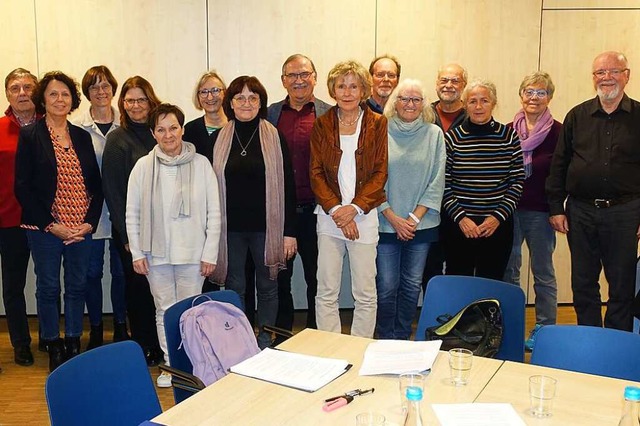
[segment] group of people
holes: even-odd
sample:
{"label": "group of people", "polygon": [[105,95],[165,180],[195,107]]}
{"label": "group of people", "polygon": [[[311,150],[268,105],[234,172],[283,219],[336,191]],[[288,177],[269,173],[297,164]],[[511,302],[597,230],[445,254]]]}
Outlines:
{"label": "group of people", "polygon": [[[492,115],[498,101],[495,84],[481,79],[469,81],[466,70],[456,63],[443,66],[436,77],[437,102],[429,103],[426,88],[418,79],[400,79],[401,65],[393,55],[377,56],[367,69],[354,60],[337,63],[328,73],[327,88],[335,107],[313,96],[318,74],[312,59],[300,54],[289,56],[282,65],[281,80],[288,96],[269,106],[265,88],[256,77],[240,76],[227,85],[217,72],[205,72],[195,85],[193,103],[204,115],[188,123],[179,107],[161,102],[149,81],[137,75],[124,81],[115,109],[111,104],[119,84],[105,65],[90,68],[80,86],[91,107],[72,124],[66,117],[81,104],[76,81],[59,71],[46,73],[40,81],[26,69],[14,69],[4,81],[9,107],[0,122],[0,243],[4,300],[16,364],[33,364],[24,298],[27,265],[30,254],[35,264],[40,338],[48,350],[51,370],[79,352],[85,303],[91,324],[89,349],[102,344],[102,273],[105,248],[109,241],[115,340],[128,339],[127,316],[132,338],[141,344],[150,365],[168,361],[163,319],[165,310],[177,301],[212,288],[212,283],[239,292],[248,313],[253,311],[254,285],[257,304],[258,345],[263,348],[274,344],[264,325],[293,328],[292,272],[294,259],[299,252],[307,286],[307,326],[337,332],[343,330],[338,309],[344,257],[348,255],[354,310],[351,334],[386,339],[409,339],[421,291],[433,274],[474,275],[519,284],[523,241],[529,246],[536,298],[536,326],[526,344],[532,347],[538,328],[556,322],[557,288],[552,258],[556,231],[568,233],[571,254],[574,303],[580,324],[602,326],[598,277],[602,262],[610,287],[604,326],[631,330],[635,279],[635,260],[640,223],[640,148],[640,105],[623,93],[630,71],[625,55],[608,51],[595,58],[592,71],[597,97],[572,109],[562,126],[548,109],[556,88],[548,74],[539,70],[524,78],[517,92],[522,106],[510,124],[498,123]],[[64,265],[65,334],[60,339],[60,264]],[[157,379],[160,386],[170,386],[170,377],[164,374]]]}

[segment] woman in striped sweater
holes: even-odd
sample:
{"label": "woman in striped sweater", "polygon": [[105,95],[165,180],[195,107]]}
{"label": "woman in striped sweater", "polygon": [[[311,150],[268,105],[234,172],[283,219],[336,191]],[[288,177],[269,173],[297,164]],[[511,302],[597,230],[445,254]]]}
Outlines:
{"label": "woman in striped sweater", "polygon": [[515,131],[494,120],[492,114],[497,102],[496,87],[489,81],[476,80],[468,85],[463,94],[463,99],[468,117],[461,125],[449,130],[445,137],[447,153],[443,206],[446,213],[443,226],[443,237],[446,254],[446,272],[450,275],[468,275],[502,280],[510,254],[513,236],[513,213],[523,189],[524,173],[520,142]]}

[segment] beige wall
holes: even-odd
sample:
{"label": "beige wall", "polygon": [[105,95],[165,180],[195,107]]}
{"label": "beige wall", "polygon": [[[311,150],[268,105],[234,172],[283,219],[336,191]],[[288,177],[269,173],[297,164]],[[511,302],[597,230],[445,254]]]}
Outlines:
{"label": "beige wall", "polygon": [[[60,69],[80,80],[87,67],[102,63],[109,66],[121,83],[129,76],[139,74],[149,79],[162,100],[181,105],[190,119],[198,115],[190,102],[191,90],[198,75],[209,67],[218,69],[228,83],[239,74],[255,74],[266,86],[272,102],[285,96],[279,77],[281,63],[290,53],[303,52],[314,59],[319,73],[318,96],[330,102],[325,84],[327,71],[338,61],[353,58],[367,65],[375,55],[389,52],[397,56],[403,65],[402,77],[420,78],[432,87],[439,65],[455,61],[466,66],[471,77],[485,77],[494,81],[498,88],[499,105],[495,115],[502,122],[510,121],[518,107],[517,88],[524,75],[539,68],[550,72],[558,88],[551,107],[559,121],[572,106],[592,96],[590,65],[594,56],[605,48],[627,52],[633,70],[640,69],[640,57],[633,48],[640,38],[640,0],[298,0],[215,0],[76,0],[68,3],[55,0],[19,0],[0,2],[2,53],[0,57],[0,76],[4,77],[13,68],[22,66],[39,75],[53,69]],[[566,244],[560,242],[556,257],[562,302],[570,302],[568,258]],[[640,85],[632,71],[627,93],[640,99]],[[300,292],[296,297],[297,306],[304,305]],[[3,112],[8,104],[2,96],[0,108]],[[88,107],[85,99],[79,110]]]}

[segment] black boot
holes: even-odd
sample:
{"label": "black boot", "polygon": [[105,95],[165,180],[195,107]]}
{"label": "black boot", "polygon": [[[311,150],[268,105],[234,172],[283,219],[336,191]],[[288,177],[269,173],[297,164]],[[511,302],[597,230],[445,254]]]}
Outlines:
{"label": "black boot", "polygon": [[65,361],[65,348],[64,343],[62,339],[59,338],[51,341],[46,341],[49,357],[49,368],[50,372],[52,372]]}
{"label": "black boot", "polygon": [[88,345],[87,345],[86,349],[87,351],[94,348],[102,346],[103,342],[103,324],[102,321],[99,325],[95,326],[92,325],[91,327]]}
{"label": "black boot", "polygon": [[113,342],[117,342],[131,339],[127,331],[127,326],[126,322],[120,323],[118,323],[114,321],[114,327]]}
{"label": "black boot", "polygon": [[67,360],[72,358],[79,354],[80,354],[80,337],[65,337],[64,342],[66,349],[66,358]]}

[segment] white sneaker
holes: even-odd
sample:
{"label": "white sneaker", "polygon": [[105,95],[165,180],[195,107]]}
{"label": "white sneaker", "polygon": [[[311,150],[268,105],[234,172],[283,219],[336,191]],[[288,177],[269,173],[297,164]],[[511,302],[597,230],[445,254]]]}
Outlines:
{"label": "white sneaker", "polygon": [[168,373],[163,371],[158,377],[156,383],[157,381],[157,386],[160,388],[168,388],[172,386],[172,378],[171,374]]}

